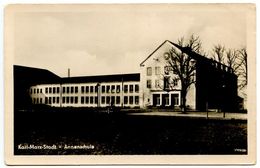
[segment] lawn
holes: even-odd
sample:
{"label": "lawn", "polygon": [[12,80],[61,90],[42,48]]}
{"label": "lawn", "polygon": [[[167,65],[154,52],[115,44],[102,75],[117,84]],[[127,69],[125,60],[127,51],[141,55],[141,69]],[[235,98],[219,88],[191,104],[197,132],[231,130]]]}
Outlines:
{"label": "lawn", "polygon": [[[15,128],[14,133],[15,143],[14,150],[15,154],[20,155],[71,155],[75,154],[90,155],[123,155],[144,154],[148,155],[161,154],[175,154],[179,155],[186,154],[247,154],[247,122],[239,120],[223,120],[196,118],[156,116],[131,116],[124,114],[114,114],[100,113],[88,111],[50,111],[45,111],[23,112],[15,113]],[[50,146],[57,146],[53,149],[48,148],[44,149],[18,149],[18,145],[27,147],[31,145],[43,147]]]}

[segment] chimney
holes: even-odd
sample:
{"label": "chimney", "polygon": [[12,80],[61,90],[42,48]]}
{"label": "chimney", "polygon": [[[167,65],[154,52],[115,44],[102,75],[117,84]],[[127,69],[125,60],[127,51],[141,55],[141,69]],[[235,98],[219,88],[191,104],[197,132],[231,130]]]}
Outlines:
{"label": "chimney", "polygon": [[68,68],[68,78],[70,78],[70,68]]}

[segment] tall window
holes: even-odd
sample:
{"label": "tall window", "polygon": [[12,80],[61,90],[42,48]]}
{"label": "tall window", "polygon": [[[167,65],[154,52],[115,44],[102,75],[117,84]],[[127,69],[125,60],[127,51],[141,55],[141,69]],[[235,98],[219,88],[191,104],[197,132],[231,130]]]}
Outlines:
{"label": "tall window", "polygon": [[69,97],[66,97],[66,102],[68,105],[69,101]]}
{"label": "tall window", "polygon": [[90,93],[93,93],[94,89],[93,86],[90,86]]}
{"label": "tall window", "polygon": [[98,97],[96,95],[94,98],[94,103],[97,104],[98,102]]}
{"label": "tall window", "polygon": [[76,85],[75,89],[75,93],[78,93],[78,87]]}
{"label": "tall window", "polygon": [[93,104],[93,96],[90,96],[90,104]]}
{"label": "tall window", "polygon": [[89,93],[89,86],[86,86],[86,93]]}
{"label": "tall window", "polygon": [[66,90],[67,93],[69,93],[69,87],[67,87]]}
{"label": "tall window", "polygon": [[78,97],[75,97],[75,104],[79,103],[78,102]]}
{"label": "tall window", "polygon": [[89,97],[87,97],[89,96],[85,97],[85,103],[88,104],[89,104]]}
{"label": "tall window", "polygon": [[135,104],[138,105],[139,103],[139,96],[135,96]]}
{"label": "tall window", "polygon": [[37,87],[37,93],[39,93],[39,89]]}
{"label": "tall window", "polygon": [[102,96],[101,99],[101,103],[104,104],[105,104],[105,96]]}
{"label": "tall window", "polygon": [[139,91],[139,85],[137,83],[135,86],[135,92],[138,93]]}
{"label": "tall window", "polygon": [[155,67],[155,73],[156,75],[160,75],[161,68],[159,67]]}
{"label": "tall window", "polygon": [[110,104],[110,96],[107,96],[106,99],[106,104]]}
{"label": "tall window", "polygon": [[48,104],[48,97],[45,97],[45,104]]}
{"label": "tall window", "polygon": [[56,97],[57,102],[59,105],[59,97]]}
{"label": "tall window", "polygon": [[102,86],[102,93],[105,93],[105,86]]}
{"label": "tall window", "polygon": [[116,96],[116,104],[120,104],[120,96]]}
{"label": "tall window", "polygon": [[[81,104],[84,104],[84,96],[81,96]],[[84,88],[84,87],[83,86],[83,88]]]}
{"label": "tall window", "polygon": [[45,93],[48,93],[48,88],[45,88]]}
{"label": "tall window", "polygon": [[56,91],[56,87],[53,88],[53,92],[55,95]]}
{"label": "tall window", "polygon": [[49,87],[49,93],[52,93],[52,89],[53,88]]}
{"label": "tall window", "polygon": [[128,104],[128,96],[124,96],[124,104]]}
{"label": "tall window", "polygon": [[128,85],[124,85],[124,93],[127,93],[128,91]]}
{"label": "tall window", "polygon": [[129,99],[129,104],[133,104],[133,96],[130,96]]}
{"label": "tall window", "polygon": [[173,80],[173,85],[176,86],[178,85],[178,80],[176,79]]}
{"label": "tall window", "polygon": [[62,87],[62,93],[65,93],[65,87]]}
{"label": "tall window", "polygon": [[71,93],[74,93],[74,87],[71,87]]}
{"label": "tall window", "polygon": [[151,80],[147,80],[147,88],[151,88]]}
{"label": "tall window", "polygon": [[110,86],[108,84],[106,87],[106,93],[109,93],[110,91]]}
{"label": "tall window", "polygon": [[147,67],[147,76],[151,76],[152,74],[152,67]]}
{"label": "tall window", "polygon": [[57,99],[54,97],[53,98],[53,104],[57,103],[56,102],[55,100]]}
{"label": "tall window", "polygon": [[73,103],[74,103],[74,97],[70,97],[70,102]]}
{"label": "tall window", "polygon": [[[84,93],[84,86],[81,86],[81,93]],[[84,102],[84,101],[83,100],[83,102]],[[82,102],[82,104],[83,104],[83,103]]]}
{"label": "tall window", "polygon": [[111,88],[111,93],[115,93],[115,85],[112,85]]}
{"label": "tall window", "polygon": [[115,96],[111,96],[111,105],[114,105],[115,103]]}
{"label": "tall window", "polygon": [[99,92],[98,91],[98,86],[95,86],[95,93]]}
{"label": "tall window", "polygon": [[130,90],[129,88],[131,94],[132,93],[133,93],[134,88],[133,90],[133,85],[129,85]]}
{"label": "tall window", "polygon": [[65,103],[65,97],[62,97],[62,103]]}
{"label": "tall window", "polygon": [[119,93],[120,91],[120,85],[117,85],[116,88],[116,92]]}
{"label": "tall window", "polygon": [[60,89],[61,88],[57,87],[57,93],[60,93]]}

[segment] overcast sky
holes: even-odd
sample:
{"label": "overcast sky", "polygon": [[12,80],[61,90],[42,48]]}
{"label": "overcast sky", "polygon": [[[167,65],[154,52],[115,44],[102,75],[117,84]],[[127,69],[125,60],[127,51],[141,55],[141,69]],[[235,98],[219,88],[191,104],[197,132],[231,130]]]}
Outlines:
{"label": "overcast sky", "polygon": [[198,5],[192,7],[184,6],[174,6],[164,5],[162,6],[113,6],[100,7],[88,6],[82,7],[75,6],[65,10],[58,10],[57,6],[52,8],[49,12],[42,7],[32,12],[20,12],[15,15],[15,64],[27,66],[47,69],[62,77],[67,76],[67,69],[71,68],[71,76],[106,74],[133,73],[139,71],[139,64],[163,42],[167,39],[175,43],[179,37],[188,37],[192,34],[200,36],[205,51],[210,51],[214,44],[222,44],[229,48],[240,48],[246,46],[246,15],[245,10],[236,8],[224,7],[220,8],[216,6],[215,8],[201,7]]}

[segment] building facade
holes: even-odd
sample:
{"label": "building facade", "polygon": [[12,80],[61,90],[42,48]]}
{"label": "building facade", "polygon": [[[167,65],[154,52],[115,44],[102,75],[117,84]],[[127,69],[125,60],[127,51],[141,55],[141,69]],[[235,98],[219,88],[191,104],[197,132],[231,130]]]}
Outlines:
{"label": "building facade", "polygon": [[186,98],[186,104],[188,109],[204,111],[210,109],[218,109],[232,111],[236,110],[238,106],[237,95],[237,77],[231,68],[193,52],[187,48],[184,48],[176,44],[166,40],[147,57],[144,61],[140,63],[140,74],[128,74],[80,77],[61,78],[58,81],[34,85],[30,89],[30,95],[33,104],[44,104],[55,107],[102,107],[113,106],[125,108],[133,108],[137,107],[144,108],[153,107],[178,109],[181,104],[181,83],[176,74],[174,74],[167,62],[169,58],[170,50],[174,48],[179,51],[188,55],[196,67],[194,71],[194,83],[189,86]]}

